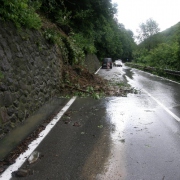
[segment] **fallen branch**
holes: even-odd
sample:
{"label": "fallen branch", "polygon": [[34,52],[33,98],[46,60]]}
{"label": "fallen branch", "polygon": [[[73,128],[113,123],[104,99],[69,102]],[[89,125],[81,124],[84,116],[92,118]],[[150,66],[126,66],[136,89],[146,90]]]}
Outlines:
{"label": "fallen branch", "polygon": [[73,89],[83,92],[91,94],[93,94],[93,93],[82,89],[76,88],[78,87],[67,85],[66,83],[65,87],[66,86]]}

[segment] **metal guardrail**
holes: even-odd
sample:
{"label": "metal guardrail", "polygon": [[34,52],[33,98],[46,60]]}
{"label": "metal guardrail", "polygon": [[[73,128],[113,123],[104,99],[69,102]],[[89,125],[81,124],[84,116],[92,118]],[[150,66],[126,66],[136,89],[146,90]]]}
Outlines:
{"label": "metal guardrail", "polygon": [[153,67],[147,66],[143,66],[136,64],[131,63],[127,63],[128,66],[128,64],[133,66],[134,67],[138,67],[144,69],[144,70],[155,71],[159,70],[163,71],[167,74],[169,74],[175,76],[180,76],[180,71],[176,71],[167,69],[160,69]]}
{"label": "metal guardrail", "polygon": [[167,69],[163,70],[168,74],[170,74],[176,76],[180,76],[180,71],[175,71]]}

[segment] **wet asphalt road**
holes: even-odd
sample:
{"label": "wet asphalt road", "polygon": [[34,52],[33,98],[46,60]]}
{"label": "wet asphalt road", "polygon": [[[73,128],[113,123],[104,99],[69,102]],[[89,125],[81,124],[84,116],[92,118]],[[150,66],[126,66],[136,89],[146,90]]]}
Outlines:
{"label": "wet asphalt road", "polygon": [[[176,117],[180,117],[180,85],[140,71],[126,67],[115,67],[111,70],[101,69],[98,74],[108,79],[112,79],[115,81],[126,81],[138,90],[138,94],[130,94],[126,97],[109,97],[98,100],[90,98],[77,98],[66,114],[61,119],[48,135],[42,143],[35,149],[41,153],[41,158],[35,163],[29,166],[27,162],[21,168],[28,168],[34,171],[33,175],[21,179],[36,180],[109,180],[180,180],[180,124],[172,115],[167,112],[168,108]],[[76,121],[79,126],[73,126]],[[20,179],[14,177],[11,179]]]}

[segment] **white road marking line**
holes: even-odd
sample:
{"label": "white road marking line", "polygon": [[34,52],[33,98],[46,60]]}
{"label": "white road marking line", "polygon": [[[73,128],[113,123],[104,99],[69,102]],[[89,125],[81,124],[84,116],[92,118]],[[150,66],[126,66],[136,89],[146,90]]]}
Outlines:
{"label": "white road marking line", "polygon": [[39,135],[39,137],[30,143],[27,150],[22,154],[21,153],[17,159],[16,159],[15,163],[11,165],[0,175],[0,179],[3,180],[7,180],[11,179],[12,175],[12,172],[17,171],[22,165],[31,154],[37,147],[42,141],[51,130],[53,128],[63,115],[69,108],[73,103],[75,101],[76,97],[74,97],[69,100],[69,101],[61,110],[54,118],[46,127]]}
{"label": "white road marking line", "polygon": [[101,67],[93,74],[97,74],[102,67]]}
{"label": "white road marking line", "polygon": [[179,122],[180,122],[180,118],[173,113],[165,106],[159,101],[155,98],[149,93],[144,89],[141,89],[147,94],[155,101],[168,113],[175,119]]}

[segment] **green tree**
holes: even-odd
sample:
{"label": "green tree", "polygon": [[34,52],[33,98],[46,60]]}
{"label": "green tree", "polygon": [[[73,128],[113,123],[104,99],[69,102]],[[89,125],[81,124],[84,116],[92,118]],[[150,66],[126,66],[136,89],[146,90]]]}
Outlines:
{"label": "green tree", "polygon": [[171,69],[180,70],[180,23],[177,23],[177,24],[169,28],[162,32],[160,32],[146,39],[137,46],[136,50],[133,51],[134,62],[143,64],[156,67],[166,68]]}
{"label": "green tree", "polygon": [[[33,28],[37,29],[41,27],[41,17],[45,16],[49,19],[65,32],[66,35],[62,37],[56,31],[54,34],[53,29],[46,29],[44,33],[47,39],[55,43],[62,41],[66,47],[68,54],[64,49],[64,54],[70,55],[66,57],[71,57],[72,65],[73,62],[78,63],[78,57],[80,53],[82,58],[86,53],[96,53],[100,59],[105,57],[120,58],[126,58],[130,59],[132,56],[133,39],[133,35],[131,31],[127,31],[122,24],[119,24],[115,18],[117,11],[117,4],[112,4],[111,0],[84,0],[82,1],[72,0],[69,1],[65,0],[9,0],[2,0],[0,10],[0,20],[10,20],[14,22],[18,27],[23,26],[29,28]],[[63,40],[57,40],[61,38]],[[75,48],[77,42],[77,48]],[[41,16],[38,15],[39,12]]]}
{"label": "green tree", "polygon": [[141,42],[148,38],[149,38],[158,33],[160,30],[156,21],[151,18],[147,20],[146,21],[145,23],[141,23],[139,27],[139,29],[137,29],[138,35],[136,38],[140,41],[138,42]]}

